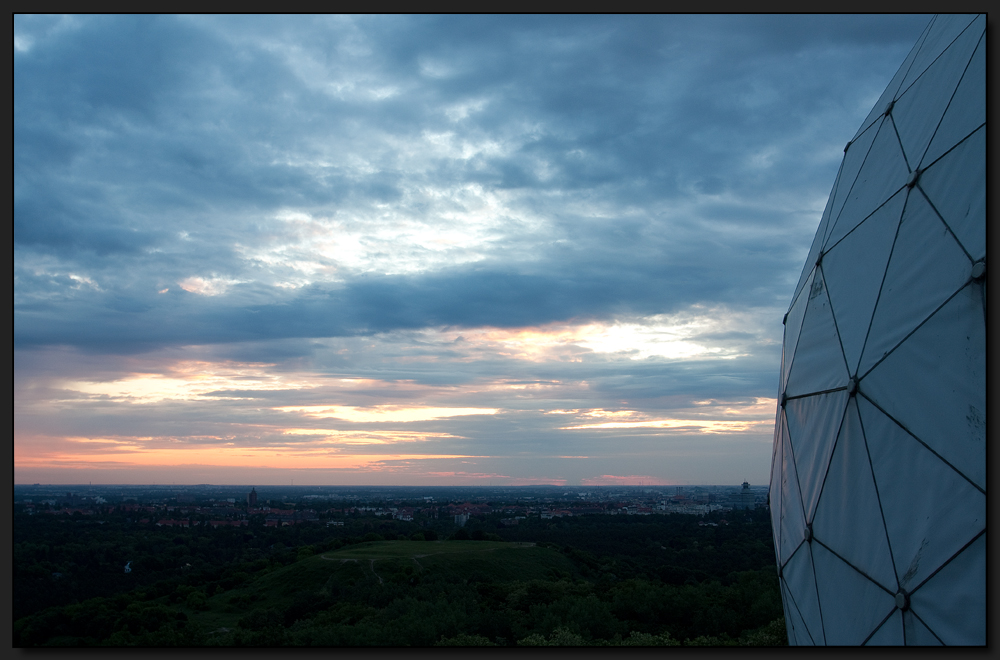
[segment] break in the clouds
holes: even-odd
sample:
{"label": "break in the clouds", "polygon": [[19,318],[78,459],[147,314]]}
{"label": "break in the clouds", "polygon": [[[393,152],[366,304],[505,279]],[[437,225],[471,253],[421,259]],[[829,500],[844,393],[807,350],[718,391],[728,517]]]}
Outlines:
{"label": "break in the clouds", "polygon": [[729,483],[767,480],[783,313],[847,143],[928,21],[927,16],[682,16],[356,16],[288,17],[16,16],[14,26],[15,478],[22,481],[280,482],[299,474],[300,483]]}

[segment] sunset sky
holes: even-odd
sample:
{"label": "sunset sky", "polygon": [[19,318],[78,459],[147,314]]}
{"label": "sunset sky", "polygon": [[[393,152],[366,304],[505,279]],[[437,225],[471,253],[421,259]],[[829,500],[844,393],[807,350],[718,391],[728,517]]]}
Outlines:
{"label": "sunset sky", "polygon": [[848,142],[928,22],[930,16],[374,16],[14,17],[14,483],[515,485],[726,484],[768,482],[782,331],[781,322]]}

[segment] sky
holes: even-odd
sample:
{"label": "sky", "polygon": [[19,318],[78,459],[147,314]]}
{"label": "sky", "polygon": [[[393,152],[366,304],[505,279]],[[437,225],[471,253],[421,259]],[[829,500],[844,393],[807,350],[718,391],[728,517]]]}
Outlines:
{"label": "sky", "polygon": [[417,485],[674,485],[768,483],[783,318],[848,142],[930,20],[927,15],[391,16],[45,16],[14,17],[14,483]]}

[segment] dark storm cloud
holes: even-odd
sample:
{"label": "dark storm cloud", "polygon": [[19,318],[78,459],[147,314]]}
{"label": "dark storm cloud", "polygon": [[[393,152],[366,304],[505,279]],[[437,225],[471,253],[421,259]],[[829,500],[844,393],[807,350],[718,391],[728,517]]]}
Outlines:
{"label": "dark storm cloud", "polygon": [[[580,321],[612,317],[649,315],[670,311],[692,300],[711,300],[718,303],[775,304],[774,294],[760,282],[749,288],[741,276],[741,266],[748,267],[752,261],[773,261],[773,252],[763,247],[758,255],[751,246],[743,246],[738,254],[711,255],[711,246],[705,246],[706,256],[632,269],[613,263],[593,263],[567,273],[526,273],[466,269],[413,277],[363,276],[334,291],[314,287],[293,299],[276,302],[239,301],[239,286],[229,299],[218,301],[182,291],[156,296],[139,296],[122,289],[108,293],[93,291],[73,298],[22,303],[15,321],[15,343],[20,346],[69,343],[97,351],[146,351],[160,345],[213,343],[368,334],[403,329],[443,326],[474,327],[478,326],[519,327],[572,319]],[[64,287],[69,281],[51,280],[36,286]],[[29,287],[32,281],[25,277],[17,283]]]}
{"label": "dark storm cloud", "polygon": [[[94,350],[143,350],[164,345],[343,335],[442,325],[529,325],[559,320],[668,312],[701,301],[783,305],[836,168],[839,148],[921,30],[927,17],[834,16],[332,17],[103,17],[17,17],[15,24],[14,102],[15,345],[76,344]],[[286,210],[339,218],[365,236],[379,225],[372,209],[389,206],[434,228],[445,213],[470,211],[453,191],[471,185],[504,195],[509,227],[538,218],[543,224],[528,237],[515,230],[481,245],[479,258],[464,266],[433,265],[416,272],[388,273],[358,265],[340,267],[336,281],[316,280],[292,291],[275,286],[283,277],[245,255],[286,239],[288,229],[274,218]],[[176,283],[192,276],[230,281],[224,293],[210,297],[179,291]],[[448,135],[452,151],[428,151],[431,135]]]}

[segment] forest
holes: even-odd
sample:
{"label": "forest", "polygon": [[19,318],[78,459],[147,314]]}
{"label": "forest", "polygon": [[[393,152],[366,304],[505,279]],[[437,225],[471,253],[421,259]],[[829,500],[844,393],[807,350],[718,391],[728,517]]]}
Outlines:
{"label": "forest", "polygon": [[281,527],[265,527],[262,517],[251,517],[247,527],[163,528],[112,515],[105,520],[14,514],[14,647],[61,646],[434,646],[783,645],[787,643],[768,513],[760,511],[715,512],[702,517],[682,514],[639,516],[588,515],[545,520],[531,517],[506,526],[497,515],[472,516],[463,528],[448,520],[400,521],[353,515],[334,527],[318,520]]}

